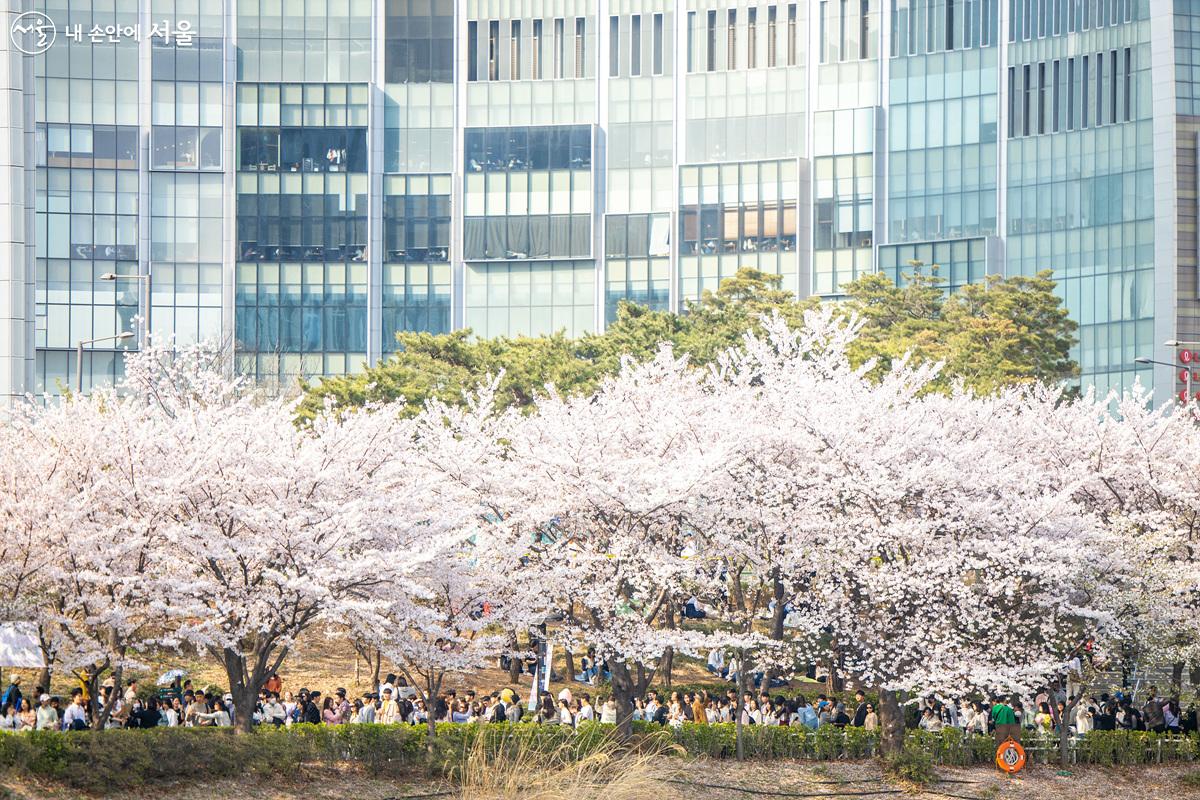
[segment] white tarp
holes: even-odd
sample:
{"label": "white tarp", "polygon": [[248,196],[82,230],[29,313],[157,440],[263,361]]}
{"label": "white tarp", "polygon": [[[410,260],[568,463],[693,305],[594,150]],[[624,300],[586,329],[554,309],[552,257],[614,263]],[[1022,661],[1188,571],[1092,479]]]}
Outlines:
{"label": "white tarp", "polygon": [[43,668],[45,664],[34,624],[27,622],[0,622],[0,667],[11,668]]}

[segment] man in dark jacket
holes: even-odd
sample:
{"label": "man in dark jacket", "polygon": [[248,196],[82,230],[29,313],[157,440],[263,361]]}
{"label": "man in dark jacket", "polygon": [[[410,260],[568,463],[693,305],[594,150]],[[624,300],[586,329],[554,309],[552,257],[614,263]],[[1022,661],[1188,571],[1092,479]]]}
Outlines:
{"label": "man in dark jacket", "polygon": [[856,727],[863,727],[865,722],[868,711],[864,693],[861,689],[855,692],[856,709],[852,720],[850,724]]}
{"label": "man in dark jacket", "polygon": [[320,691],[313,691],[308,696],[303,705],[300,720],[303,723],[316,724],[322,724],[321,713],[319,703],[320,695]]}

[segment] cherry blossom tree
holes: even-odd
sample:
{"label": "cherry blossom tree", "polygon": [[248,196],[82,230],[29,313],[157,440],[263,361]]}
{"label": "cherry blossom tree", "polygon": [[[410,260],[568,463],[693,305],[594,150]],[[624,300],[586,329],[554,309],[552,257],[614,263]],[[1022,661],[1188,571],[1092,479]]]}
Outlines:
{"label": "cherry blossom tree", "polygon": [[[1088,477],[1079,460],[1063,466],[1039,454],[1040,435],[1045,416],[1055,414],[1056,394],[1011,391],[983,398],[960,392],[947,397],[923,392],[937,370],[898,362],[876,383],[850,367],[844,355],[849,336],[829,328],[835,321],[812,313],[803,331],[789,331],[777,320],[766,325],[766,339],[748,338],[744,352],[729,359],[730,380],[742,388],[751,417],[769,419],[773,437],[788,437],[802,457],[779,463],[779,490],[764,482],[758,490],[780,499],[764,503],[782,512],[780,549],[792,550],[797,577],[806,582],[795,608],[796,636],[832,640],[853,679],[881,690],[881,719],[888,749],[897,749],[903,732],[896,691],[1016,690],[1039,680],[1063,663],[1082,627],[1101,616],[1094,608],[1081,606],[1076,589],[1100,574],[1092,554],[1103,545],[1102,533],[1075,493]],[[790,482],[804,488],[795,495],[785,494]]]}
{"label": "cherry blossom tree", "polygon": [[354,606],[346,620],[358,639],[370,644],[401,671],[425,703],[430,739],[435,735],[434,705],[448,673],[466,673],[503,654],[511,654],[509,630],[539,622],[536,607],[523,602],[507,576],[520,565],[521,548],[507,536],[507,527],[497,524],[497,509],[488,503],[503,475],[503,440],[515,417],[508,413],[493,413],[495,382],[488,382],[457,406],[431,401],[420,415],[405,424],[409,434],[402,460],[410,472],[407,482],[409,513],[425,518],[410,530],[413,540],[393,553],[398,569],[372,592],[382,602],[370,607]]}
{"label": "cherry blossom tree", "polygon": [[[47,658],[72,671],[89,690],[95,727],[103,727],[117,704],[125,672],[139,664],[136,654],[156,647],[172,647],[177,640],[166,614],[153,563],[163,518],[148,511],[147,483],[164,470],[161,430],[144,412],[141,402],[126,393],[109,388],[47,406],[29,406],[15,411],[5,430],[14,463],[7,465],[0,492],[6,523],[5,548],[20,552],[21,572],[9,573],[20,614],[35,619]],[[108,680],[113,685],[101,704],[100,682]]]}
{"label": "cherry blossom tree", "polygon": [[705,571],[698,561],[697,532],[689,521],[703,486],[717,473],[726,455],[728,438],[713,420],[724,412],[719,395],[709,391],[703,374],[665,350],[643,365],[627,362],[618,376],[603,383],[592,397],[563,397],[553,392],[538,403],[533,413],[511,426],[505,463],[509,475],[497,495],[498,519],[527,549],[527,557],[512,576],[516,585],[529,589],[525,604],[549,612],[575,610],[549,633],[568,648],[594,647],[597,661],[608,662],[620,731],[630,733],[633,696],[645,691],[668,647],[698,654],[715,640],[699,632],[666,629],[656,624],[667,604],[680,602],[687,584]]}

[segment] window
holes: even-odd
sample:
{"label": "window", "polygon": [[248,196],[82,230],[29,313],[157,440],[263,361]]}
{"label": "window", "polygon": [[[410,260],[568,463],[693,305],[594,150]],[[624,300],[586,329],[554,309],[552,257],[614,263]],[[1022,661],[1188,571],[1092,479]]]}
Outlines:
{"label": "window", "polygon": [[537,19],[533,21],[533,35],[531,61],[531,78],[539,80],[543,78],[542,63],[542,58],[543,20]]}
{"label": "window", "polygon": [[1117,73],[1118,63],[1116,50],[1110,51],[1110,101],[1109,105],[1110,113],[1110,122],[1114,124],[1117,122],[1117,101],[1118,93],[1117,89],[1118,79]]}
{"label": "window", "polygon": [[687,63],[686,68],[689,73],[695,71],[695,61],[694,57],[695,43],[695,27],[696,11],[689,11],[687,18]]}
{"label": "window", "polygon": [[730,9],[727,13],[727,43],[726,70],[737,70],[737,41],[736,37],[737,27],[737,14],[736,9]]}
{"label": "window", "polygon": [[837,38],[838,54],[838,60],[846,60],[848,55],[846,46],[847,30],[847,0],[839,0],[838,39]]}
{"label": "window", "polygon": [[499,38],[499,20],[489,21],[488,61],[487,65],[488,69],[488,80],[493,81],[498,80]]}
{"label": "window", "polygon": [[554,21],[554,61],[553,78],[560,79],[564,77],[565,35],[565,20],[557,17]]}
{"label": "window", "polygon": [[820,63],[828,63],[829,59],[828,46],[828,42],[829,36],[827,28],[827,24],[829,0],[821,0],[818,10],[818,38],[819,44],[818,59]]}
{"label": "window", "polygon": [[788,5],[788,28],[787,32],[788,40],[787,44],[788,54],[788,66],[795,66],[797,62],[797,5],[794,3]]}
{"label": "window", "polygon": [[520,20],[512,20],[510,23],[510,48],[509,58],[510,62],[509,71],[509,76],[510,80],[520,80],[522,77],[521,60],[521,24]]}
{"label": "window", "polygon": [[[859,43],[859,59],[866,59],[870,57],[869,42],[869,16],[870,0],[860,0],[860,20]],[[952,4],[954,0],[948,0],[948,3]]]}
{"label": "window", "polygon": [[575,21],[575,53],[574,78],[581,78],[585,77],[585,18],[581,17],[577,17]]}
{"label": "window", "polygon": [[1046,74],[1045,63],[1038,63],[1038,133],[1043,135],[1046,131]]}
{"label": "window", "polygon": [[1010,66],[1008,69],[1008,95],[1009,99],[1008,110],[1008,137],[1013,139],[1016,135],[1016,108],[1017,110],[1016,101],[1017,91],[1015,73],[1015,67]]}
{"label": "window", "polygon": [[946,0],[945,5],[945,49],[949,51],[955,49],[954,30],[955,17],[954,12],[955,0]]}
{"label": "window", "polygon": [[1081,127],[1086,129],[1089,125],[1089,57],[1085,55],[1082,59],[1081,106],[1082,104],[1081,121]]}
{"label": "window", "polygon": [[620,50],[619,46],[620,40],[620,18],[617,16],[610,16],[609,45],[609,77],[618,77],[620,73]]}
{"label": "window", "polygon": [[654,75],[663,75],[663,13],[655,13],[653,17],[652,67]]}
{"label": "window", "polygon": [[1067,130],[1074,130],[1075,126],[1075,109],[1076,105],[1075,100],[1076,91],[1075,80],[1076,76],[1075,63],[1075,57],[1068,58],[1067,99]]}
{"label": "window", "polygon": [[1125,58],[1124,85],[1124,121],[1132,121],[1131,90],[1131,77],[1132,73],[1131,54],[1131,48],[1127,47],[1124,52]]}
{"label": "window", "polygon": [[1052,130],[1056,133],[1060,131],[1060,71],[1060,61],[1056,59],[1053,63],[1053,86],[1052,109]]}
{"label": "window", "polygon": [[767,50],[767,67],[773,67],[777,66],[777,7],[773,5],[768,7]]}
{"label": "window", "polygon": [[1096,125],[1103,125],[1105,120],[1104,109],[1104,101],[1106,92],[1105,73],[1105,59],[1103,53],[1098,53],[1095,58],[1096,78],[1096,108],[1095,113]]}
{"label": "window", "polygon": [[642,51],[641,40],[641,15],[633,15],[631,19],[631,35],[630,39],[631,57],[630,75],[639,77],[642,73],[641,60]]}
{"label": "window", "polygon": [[468,22],[468,41],[467,45],[468,53],[468,81],[478,81],[478,22],[473,20]]}
{"label": "window", "polygon": [[710,72],[715,71],[716,33],[716,10],[708,10],[707,15],[706,56],[706,71]]}
{"label": "window", "polygon": [[757,67],[757,31],[756,27],[757,19],[757,8],[752,7],[748,9],[747,24],[747,69],[753,69]]}
{"label": "window", "polygon": [[1022,115],[1022,136],[1030,136],[1031,85],[1031,66],[1026,64],[1023,68]]}

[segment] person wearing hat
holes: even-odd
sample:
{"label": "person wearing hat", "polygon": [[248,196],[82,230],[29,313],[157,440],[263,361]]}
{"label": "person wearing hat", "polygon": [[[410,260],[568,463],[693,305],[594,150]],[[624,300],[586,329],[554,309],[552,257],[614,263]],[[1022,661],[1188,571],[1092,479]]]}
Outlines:
{"label": "person wearing hat", "polygon": [[351,705],[347,698],[346,688],[340,687],[335,690],[336,699],[335,703],[338,715],[338,722],[341,724],[346,724],[350,722],[353,710]]}

